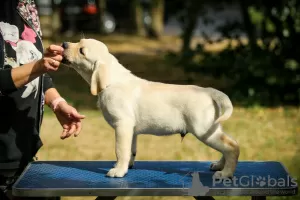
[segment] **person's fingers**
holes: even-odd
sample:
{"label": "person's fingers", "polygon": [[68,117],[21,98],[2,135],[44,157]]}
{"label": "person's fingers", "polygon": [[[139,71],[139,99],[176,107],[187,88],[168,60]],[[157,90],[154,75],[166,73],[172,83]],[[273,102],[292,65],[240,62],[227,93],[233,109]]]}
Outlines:
{"label": "person's fingers", "polygon": [[76,130],[76,124],[74,123],[73,122],[70,126],[70,130],[68,132],[66,136],[67,138],[71,136]]}
{"label": "person's fingers", "polygon": [[72,117],[78,120],[86,118],[85,117],[85,116],[80,114],[75,110],[71,112],[71,117]]}
{"label": "person's fingers", "polygon": [[62,53],[64,50],[62,46],[60,46],[52,44],[53,45],[50,45],[47,49],[48,52],[53,52],[54,53],[55,52],[57,54],[62,54]]}
{"label": "person's fingers", "polygon": [[59,67],[60,63],[60,62],[51,58],[44,58],[45,62],[44,61],[44,66],[49,70],[55,70]]}
{"label": "person's fingers", "polygon": [[59,55],[63,55],[63,52],[57,51],[53,51],[48,48],[44,51],[44,56],[51,57],[52,56]]}
{"label": "person's fingers", "polygon": [[61,56],[63,56],[63,53],[61,53],[54,51],[55,52],[50,51],[52,52],[48,52],[44,53],[44,57],[54,57],[58,55]]}
{"label": "person's fingers", "polygon": [[76,122],[76,127],[77,129],[74,135],[76,138],[78,136],[81,131],[82,128],[80,120],[79,122]]}
{"label": "person's fingers", "polygon": [[[45,62],[44,62],[43,66],[44,64],[44,68],[46,68],[46,71],[56,71],[57,69],[57,67],[55,67],[51,64],[50,63],[49,61]],[[54,62],[52,63],[55,64],[54,61],[54,60],[50,62]]]}
{"label": "person's fingers", "polygon": [[55,56],[51,56],[50,58],[57,61],[61,62],[63,60],[63,56],[59,55],[53,55]]}
{"label": "person's fingers", "polygon": [[60,63],[61,62],[51,59],[53,60],[49,61],[49,63],[53,68],[57,69],[59,67]]}
{"label": "person's fingers", "polygon": [[68,129],[66,128],[64,128],[62,134],[61,135],[61,139],[65,139],[67,135]]}

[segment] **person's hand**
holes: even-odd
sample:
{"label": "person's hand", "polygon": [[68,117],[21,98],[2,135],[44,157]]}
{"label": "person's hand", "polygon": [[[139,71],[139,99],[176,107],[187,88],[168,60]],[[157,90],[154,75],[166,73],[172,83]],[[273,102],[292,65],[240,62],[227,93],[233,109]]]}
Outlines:
{"label": "person's hand", "polygon": [[57,71],[63,58],[63,51],[64,51],[63,47],[56,45],[50,45],[45,51],[43,58],[37,61],[36,64],[39,71],[46,72],[53,71]]}
{"label": "person's hand", "polygon": [[75,137],[78,136],[81,130],[81,120],[85,118],[85,116],[78,113],[76,109],[69,105],[65,102],[60,102],[57,106],[54,112],[58,120],[62,126],[63,127],[63,131],[61,135],[61,139],[64,139],[69,137],[74,134]]}

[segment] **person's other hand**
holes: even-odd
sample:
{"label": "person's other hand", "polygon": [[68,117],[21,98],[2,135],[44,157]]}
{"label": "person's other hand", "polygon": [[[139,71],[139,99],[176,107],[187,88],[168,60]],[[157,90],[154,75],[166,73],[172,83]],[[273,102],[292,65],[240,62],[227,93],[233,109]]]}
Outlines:
{"label": "person's other hand", "polygon": [[63,58],[63,53],[64,49],[60,46],[56,45],[50,45],[45,51],[43,58],[37,61],[36,64],[39,71],[46,72],[53,71],[57,71]]}
{"label": "person's other hand", "polygon": [[60,102],[54,112],[58,120],[62,126],[63,127],[63,131],[61,135],[61,139],[64,139],[69,137],[74,134],[75,137],[78,136],[81,130],[81,120],[85,118],[85,116],[78,113],[76,109],[65,102]]}

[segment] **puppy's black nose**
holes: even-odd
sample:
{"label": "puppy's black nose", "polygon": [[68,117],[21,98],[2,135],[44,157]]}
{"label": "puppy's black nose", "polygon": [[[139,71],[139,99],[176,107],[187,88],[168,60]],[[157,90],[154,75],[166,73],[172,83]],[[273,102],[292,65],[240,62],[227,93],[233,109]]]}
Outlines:
{"label": "puppy's black nose", "polygon": [[68,47],[68,43],[67,42],[63,42],[62,47],[65,49],[69,48]]}

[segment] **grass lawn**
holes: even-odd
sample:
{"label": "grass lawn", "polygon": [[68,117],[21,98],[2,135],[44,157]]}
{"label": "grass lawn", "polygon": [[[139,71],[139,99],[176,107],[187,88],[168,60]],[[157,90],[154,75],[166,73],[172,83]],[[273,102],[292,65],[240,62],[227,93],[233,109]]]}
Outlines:
{"label": "grass lawn", "polygon": [[[57,87],[62,95],[66,98],[83,114],[87,116],[83,123],[83,129],[79,137],[65,140],[60,140],[61,127],[51,112],[47,108],[42,128],[41,133],[44,145],[38,154],[39,160],[116,160],[114,149],[115,142],[113,129],[105,122],[101,113],[96,108],[96,98],[90,94],[88,85],[71,69],[61,69],[58,73],[52,74]],[[240,160],[254,160],[258,161],[267,160],[279,161],[283,163],[294,178],[300,179],[300,109],[295,107],[266,108],[256,107],[249,108],[235,107],[233,115],[228,121],[224,122],[224,130],[238,141],[241,149]],[[178,68],[172,68],[163,62],[160,52],[172,46],[171,42],[174,40],[174,44],[178,44],[176,39],[169,38],[160,43],[153,41],[139,38],[123,36],[100,37],[110,47],[112,52],[117,55],[121,63],[138,75],[151,80],[173,82],[184,82],[187,75]],[[138,141],[137,160],[194,160],[205,161],[218,160],[221,154],[199,142],[199,141],[189,133],[181,143],[179,135],[164,137],[145,135],[138,136]],[[194,199],[191,197],[119,197],[119,199]],[[197,83],[198,85],[222,84],[222,82],[214,81],[209,77],[201,77]],[[95,197],[65,197],[63,199],[74,199],[78,200],[95,199]],[[216,199],[249,199],[249,197],[234,198],[224,197],[216,197]],[[268,198],[271,199],[285,199],[283,198]],[[293,199],[300,199],[299,195]]]}

